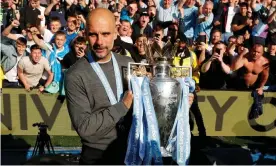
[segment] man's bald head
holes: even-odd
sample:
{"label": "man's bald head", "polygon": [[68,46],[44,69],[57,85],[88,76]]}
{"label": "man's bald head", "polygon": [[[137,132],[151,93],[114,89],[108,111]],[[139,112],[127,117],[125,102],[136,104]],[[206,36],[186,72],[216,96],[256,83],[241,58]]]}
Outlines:
{"label": "man's bald head", "polygon": [[111,51],[113,47],[114,43],[115,38],[116,39],[117,35],[116,30],[115,19],[114,14],[110,11],[106,9],[102,8],[98,8],[93,10],[92,10],[88,17],[87,22],[87,39],[89,43],[90,49],[96,54],[94,54],[98,61],[105,62],[109,60],[111,56]]}
{"label": "man's bald head", "polygon": [[115,19],[114,15],[110,10],[103,8],[97,8],[93,10],[89,13],[89,14],[87,18],[87,26],[88,28],[90,24],[94,21],[98,21],[105,20],[109,22],[110,22],[111,27],[112,26],[114,26],[114,31],[115,29]]}

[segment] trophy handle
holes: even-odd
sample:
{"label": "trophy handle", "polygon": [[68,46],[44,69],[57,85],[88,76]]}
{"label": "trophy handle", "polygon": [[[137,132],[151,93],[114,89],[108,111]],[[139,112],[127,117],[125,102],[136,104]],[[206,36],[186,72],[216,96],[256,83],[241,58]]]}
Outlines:
{"label": "trophy handle", "polygon": [[133,76],[141,77],[146,76],[150,78],[151,80],[150,75],[153,76],[154,74],[154,69],[153,65],[151,65],[147,63],[139,63],[129,62],[128,65],[127,73],[128,85],[128,89],[131,90],[131,86],[130,81]]}

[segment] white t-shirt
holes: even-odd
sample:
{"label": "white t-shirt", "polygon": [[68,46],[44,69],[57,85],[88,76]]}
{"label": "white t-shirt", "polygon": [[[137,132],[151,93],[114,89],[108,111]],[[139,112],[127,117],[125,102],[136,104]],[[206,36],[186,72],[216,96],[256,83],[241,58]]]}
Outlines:
{"label": "white t-shirt", "polygon": [[[44,15],[46,8],[42,6],[41,6],[37,9],[40,10],[41,15],[44,16]],[[45,26],[46,21],[45,16],[43,20],[42,20],[40,24],[41,26]]]}
{"label": "white t-shirt", "polygon": [[43,38],[46,43],[49,43],[53,37],[54,35],[51,31],[45,28]]}
{"label": "white t-shirt", "polygon": [[17,56],[17,61],[15,65],[14,65],[12,69],[7,72],[6,71],[5,78],[5,79],[9,81],[10,82],[18,82],[17,74],[18,75],[17,69],[17,65],[19,61],[23,56]]}
{"label": "white t-shirt", "polygon": [[127,43],[133,44],[133,39],[132,41],[131,37],[127,36],[121,37],[123,36],[120,36],[121,40]]}
{"label": "white t-shirt", "polygon": [[228,12],[226,26],[225,32],[232,33],[231,24],[234,16],[238,11],[239,10],[238,7],[228,7]]}

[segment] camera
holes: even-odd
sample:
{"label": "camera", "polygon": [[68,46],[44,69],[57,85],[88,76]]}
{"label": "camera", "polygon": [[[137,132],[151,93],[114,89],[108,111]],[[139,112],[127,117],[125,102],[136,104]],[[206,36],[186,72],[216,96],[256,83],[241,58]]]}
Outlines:
{"label": "camera", "polygon": [[48,125],[47,125],[43,122],[38,122],[40,123],[35,123],[31,126],[36,127],[37,126],[38,127],[40,131],[42,131],[46,132],[48,127]]}

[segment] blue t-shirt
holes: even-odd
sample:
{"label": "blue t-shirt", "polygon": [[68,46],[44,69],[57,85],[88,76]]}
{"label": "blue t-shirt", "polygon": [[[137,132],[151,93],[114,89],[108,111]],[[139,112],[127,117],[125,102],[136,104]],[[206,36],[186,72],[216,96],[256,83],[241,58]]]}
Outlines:
{"label": "blue t-shirt", "polygon": [[[202,32],[205,32],[208,38],[209,39],[210,39],[210,35],[212,27],[212,24],[214,16],[212,12],[208,18],[208,20],[200,23],[197,23],[197,25],[195,31],[195,37],[194,35],[195,39],[196,39],[198,35]],[[198,17],[201,18],[206,17],[203,14]]]}
{"label": "blue t-shirt", "polygon": [[76,38],[78,34],[75,32],[69,35],[66,31],[65,34],[66,32],[66,44],[69,45],[70,45],[71,41],[75,38]]}
{"label": "blue t-shirt", "polygon": [[196,24],[196,20],[198,15],[198,8],[194,6],[192,7],[190,7],[184,6],[184,20],[185,26],[184,30],[182,30],[187,38],[193,38],[194,36]]}

